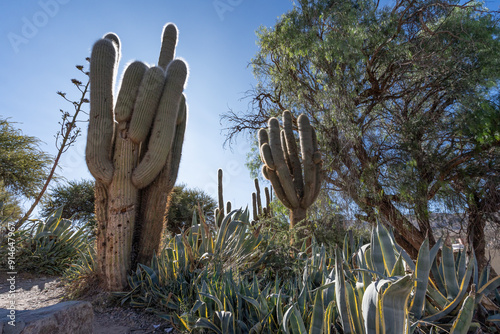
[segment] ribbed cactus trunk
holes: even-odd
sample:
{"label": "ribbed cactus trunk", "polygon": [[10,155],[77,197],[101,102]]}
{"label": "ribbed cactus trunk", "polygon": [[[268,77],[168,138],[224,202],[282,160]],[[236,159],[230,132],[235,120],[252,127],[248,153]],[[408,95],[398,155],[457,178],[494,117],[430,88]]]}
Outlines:
{"label": "ribbed cactus trunk", "polygon": [[187,117],[185,99],[182,94],[187,74],[186,64],[182,61],[173,59],[177,37],[177,29],[172,23],[164,27],[159,66],[150,67],[142,62],[133,62],[125,69],[115,106],[113,103],[113,86],[120,55],[120,40],[115,34],[108,34],[94,44],[91,57],[90,70],[91,93],[90,116],[87,139],[86,159],[89,170],[96,179],[96,217],[98,222],[97,243],[97,258],[99,275],[106,288],[111,291],[123,291],[127,284],[127,276],[135,263],[139,262],[148,264],[154,253],[159,251],[168,196],[174,185],[179,165]]}
{"label": "ribbed cactus trunk", "polygon": [[[295,228],[301,222],[306,220],[308,207],[312,205],[319,193],[321,185],[321,170],[323,162],[318,147],[314,128],[310,125],[308,117],[302,114],[298,117],[297,122],[301,150],[300,156],[293,129],[293,117],[289,111],[283,111],[283,127],[281,131],[279,121],[275,118],[271,118],[268,123],[269,127],[269,132],[264,129],[260,129],[258,134],[260,153],[263,163],[262,172],[265,178],[270,180],[278,198],[290,211],[290,229]],[[306,236],[300,234],[297,238],[301,239]],[[292,238],[291,243],[295,244],[296,240]]]}

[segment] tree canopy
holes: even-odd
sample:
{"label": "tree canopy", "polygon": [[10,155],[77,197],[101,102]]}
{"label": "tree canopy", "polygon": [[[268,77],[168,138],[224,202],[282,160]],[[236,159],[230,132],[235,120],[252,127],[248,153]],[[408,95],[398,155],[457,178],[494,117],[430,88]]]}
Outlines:
{"label": "tree canopy", "polygon": [[[269,118],[288,108],[296,116],[305,112],[317,130],[319,143],[325,158],[325,177],[327,190],[339,193],[353,203],[362,219],[372,222],[378,217],[394,227],[397,241],[414,255],[427,235],[432,243],[435,242],[428,213],[441,202],[437,195],[461,176],[459,172],[481,157],[487,160],[498,155],[500,140],[498,125],[500,110],[493,102],[500,77],[500,49],[498,15],[473,2],[462,3],[445,0],[396,1],[383,8],[378,1],[299,0],[294,8],[280,17],[273,28],[262,27],[258,33],[260,49],[251,62],[258,85],[248,94],[252,100],[251,109],[242,113],[229,112],[222,117],[230,123],[228,141],[243,130],[254,131],[264,126]],[[486,175],[483,169],[478,178]]]}
{"label": "tree canopy", "polygon": [[39,148],[40,140],[35,137],[24,135],[20,130],[13,127],[12,123],[5,119],[0,119],[0,180],[7,191],[13,195],[20,195],[32,199],[43,185],[52,164],[52,158]]}
{"label": "tree canopy", "polygon": [[49,216],[52,212],[60,207],[63,207],[61,218],[72,219],[77,222],[84,223],[88,222],[95,223],[94,212],[95,197],[94,192],[94,182],[89,180],[81,180],[79,181],[70,181],[65,184],[60,184],[50,190],[49,193],[48,199],[43,202],[41,211],[41,215],[45,217]]}
{"label": "tree canopy", "polygon": [[198,206],[199,205],[207,222],[212,224],[214,221],[214,211],[217,206],[216,200],[201,190],[188,188],[183,184],[175,186],[170,196],[169,207],[166,219],[166,228],[168,232],[176,234],[192,225],[193,214],[196,213],[199,219]]}

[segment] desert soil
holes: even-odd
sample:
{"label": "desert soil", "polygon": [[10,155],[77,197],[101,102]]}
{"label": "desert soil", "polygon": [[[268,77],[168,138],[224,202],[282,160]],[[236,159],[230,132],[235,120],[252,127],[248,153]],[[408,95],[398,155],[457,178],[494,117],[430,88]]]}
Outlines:
{"label": "desert soil", "polygon": [[[123,307],[119,307],[98,297],[85,298],[92,303],[94,311],[94,334],[119,334],[176,333],[176,331],[167,323],[155,315],[144,311]],[[53,305],[66,300],[66,290],[59,277],[44,276],[44,275],[37,276],[28,274],[18,274],[16,278],[16,309],[21,310],[31,310]],[[0,308],[7,308],[8,304],[8,300],[7,296],[9,289],[6,273],[0,273]]]}

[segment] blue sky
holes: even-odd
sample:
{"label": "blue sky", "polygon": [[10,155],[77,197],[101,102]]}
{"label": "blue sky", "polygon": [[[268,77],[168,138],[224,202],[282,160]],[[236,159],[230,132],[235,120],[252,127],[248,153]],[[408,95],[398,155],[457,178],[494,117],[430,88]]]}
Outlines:
{"label": "blue sky", "polygon": [[[58,130],[60,118],[59,109],[72,111],[72,106],[57,95],[57,91],[66,92],[69,98],[78,99],[79,93],[70,82],[71,78],[86,79],[74,67],[78,64],[87,65],[84,59],[89,56],[92,43],[110,30],[118,34],[122,43],[122,55],[118,77],[120,78],[125,64],[136,59],[152,64],[157,62],[162,28],[165,23],[172,22],[178,26],[179,37],[176,55],[185,59],[189,65],[190,74],[185,91],[189,107],[189,117],[178,181],[204,190],[215,197],[217,168],[221,168],[225,171],[224,190],[225,199],[232,201],[234,207],[246,206],[250,202],[253,182],[244,164],[249,147],[249,140],[241,136],[232,150],[222,148],[225,137],[221,132],[220,115],[230,109],[242,110],[247,108],[248,100],[240,100],[255,82],[248,64],[257,51],[255,31],[262,25],[273,26],[280,15],[291,9],[293,5],[292,0],[186,0],[182,1],[162,0],[128,1],[26,0],[22,1],[2,1],[0,9],[0,116],[8,118],[27,135],[39,137],[43,142],[41,148],[52,154],[56,153],[54,136]],[[90,177],[84,159],[86,124],[81,123],[82,135],[71,149],[63,155],[59,174],[71,181]]]}

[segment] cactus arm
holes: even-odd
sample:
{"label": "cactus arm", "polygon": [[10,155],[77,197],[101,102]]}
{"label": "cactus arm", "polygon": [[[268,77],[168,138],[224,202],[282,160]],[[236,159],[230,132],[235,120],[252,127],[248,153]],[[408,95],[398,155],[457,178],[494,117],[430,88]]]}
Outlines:
{"label": "cactus arm", "polygon": [[162,41],[159,59],[158,66],[164,69],[166,69],[169,63],[174,59],[175,55],[175,49],[177,42],[178,31],[176,25],[172,23],[169,23],[164,26],[162,34]]}
{"label": "cactus arm", "polygon": [[269,143],[269,137],[267,132],[265,129],[261,128],[258,132],[258,139],[259,147],[266,143]]}
{"label": "cactus arm", "polygon": [[256,201],[257,207],[257,212],[260,217],[262,214],[262,204],[261,199],[260,188],[259,183],[257,178],[254,179],[254,183],[256,190],[256,197],[257,203]]}
{"label": "cactus arm", "polygon": [[114,33],[111,32],[102,37],[105,39],[109,40],[113,42],[117,51],[116,62],[117,66],[120,61],[121,57],[121,43],[119,37]]}
{"label": "cactus arm", "polygon": [[178,114],[176,130],[175,131],[175,135],[170,154],[168,161],[168,165],[170,166],[169,173],[169,181],[167,187],[169,193],[173,188],[175,184],[177,177],[181,159],[182,154],[182,150],[184,139],[185,131],[187,124],[188,110],[184,94],[182,95]]}
{"label": "cactus arm", "polygon": [[291,175],[288,169],[286,164],[284,154],[281,145],[281,134],[278,120],[275,118],[271,118],[269,121],[269,143],[271,150],[274,162],[276,166],[276,173],[278,177],[279,181],[286,197],[288,201],[292,207],[299,207],[299,200],[297,197]]}
{"label": "cactus arm", "polygon": [[253,220],[256,221],[258,220],[258,216],[257,205],[257,196],[255,192],[252,192],[252,196]]}
{"label": "cactus arm", "polygon": [[111,160],[111,153],[114,130],[113,109],[113,93],[114,75],[118,51],[114,43],[108,39],[101,39],[94,44],[92,49],[90,71],[90,81],[91,85],[90,100],[90,113],[87,140],[86,153],[86,161],[90,172],[98,181],[106,185],[110,185],[113,175],[114,169]]}
{"label": "cactus arm", "polygon": [[265,190],[266,206],[266,217],[267,215],[271,216],[270,201],[271,203],[270,192],[268,187],[265,187],[264,190]]}
{"label": "cactus arm", "polygon": [[[163,228],[164,216],[166,215],[168,203],[168,196],[173,188],[176,181],[180,163],[185,130],[187,122],[187,108],[184,95],[183,94],[180,104],[174,140],[167,161],[167,163],[158,177],[152,184],[142,191],[143,196],[140,216],[143,217],[141,226],[137,229],[139,250],[136,261],[138,263],[149,264],[154,254],[160,251],[161,240]],[[167,208],[162,212],[161,207]]]}
{"label": "cactus arm", "polygon": [[270,170],[276,170],[276,166],[274,162],[272,152],[269,143],[265,143],[260,147],[261,159]]}
{"label": "cactus arm", "polygon": [[187,65],[181,60],[174,60],[169,65],[167,69],[167,77],[165,86],[153,127],[146,154],[132,174],[132,181],[134,185],[140,189],[144,188],[154,180],[158,175],[167,161],[168,156],[174,137],[177,118],[182,92],[187,75]]}
{"label": "cactus arm", "polygon": [[313,201],[314,202],[318,196],[321,189],[322,180],[323,178],[322,174],[323,160],[321,152],[320,152],[318,144],[316,131],[314,127],[310,127],[312,128],[313,150],[314,151],[312,159],[314,164],[317,165],[316,172],[316,182]]}
{"label": "cactus arm", "polygon": [[118,122],[124,122],[130,120],[140,85],[147,68],[147,65],[138,61],[129,64],[125,70],[121,82],[120,89],[115,107],[115,120]]}
{"label": "cactus arm", "polygon": [[283,112],[283,123],[284,131],[286,142],[287,152],[290,160],[290,164],[294,180],[293,179],[295,187],[299,194],[299,197],[301,197],[303,192],[304,186],[304,182],[302,174],[302,169],[301,164],[299,158],[298,149],[293,131],[293,122],[292,115],[290,111],[287,110]]}
{"label": "cactus arm", "polygon": [[313,136],[314,134],[308,118],[302,113],[297,120],[300,139],[300,143],[303,163],[304,167],[304,195],[301,201],[301,206],[305,208],[311,205],[314,201],[315,189],[316,189],[317,167],[313,162],[313,155],[314,151],[313,144],[314,141]]}
{"label": "cactus arm", "polygon": [[138,144],[146,140],[148,134],[161,98],[165,81],[165,72],[159,67],[153,67],[148,69],[144,76],[137,93],[137,98],[135,102],[134,111],[130,121],[129,134],[131,140]]}
{"label": "cactus arm", "polygon": [[292,209],[294,207],[289,201],[284,190],[281,185],[280,180],[276,172],[276,171],[271,170],[264,165],[262,169],[262,173],[266,179],[268,179],[274,186],[274,190],[276,194],[276,195],[286,208]]}

